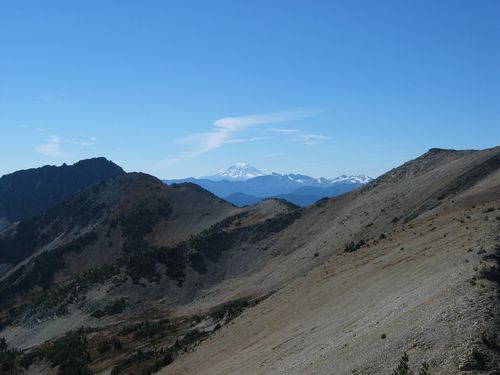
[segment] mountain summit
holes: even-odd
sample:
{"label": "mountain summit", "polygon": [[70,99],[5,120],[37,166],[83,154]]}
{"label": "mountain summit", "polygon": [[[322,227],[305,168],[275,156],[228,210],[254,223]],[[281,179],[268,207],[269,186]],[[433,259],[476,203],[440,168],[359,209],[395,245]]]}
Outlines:
{"label": "mountain summit", "polygon": [[247,180],[256,177],[266,175],[262,171],[251,165],[246,163],[239,162],[226,169],[218,171],[214,176],[207,176],[202,178],[213,180]]}
{"label": "mountain summit", "polygon": [[46,166],[19,171],[0,177],[0,228],[20,219],[30,218],[62,202],[80,190],[110,178],[125,174],[122,168],[103,157],[99,157],[80,161],[72,165]]}
{"label": "mountain summit", "polygon": [[242,206],[257,202],[262,199],[273,197],[286,200],[298,206],[307,206],[324,197],[334,197],[357,188],[373,180],[366,175],[342,175],[335,178],[313,177],[301,174],[285,174],[275,173],[267,174],[251,165],[243,163],[238,163],[225,170],[219,171],[216,175],[202,177],[198,179],[194,178],[171,180],[163,180],[168,184],[188,182],[197,184],[216,195],[238,206]]}
{"label": "mountain summit", "polygon": [[359,175],[342,175],[335,178],[323,178],[325,177],[316,178],[300,174],[283,174],[274,172],[270,174],[267,174],[250,164],[239,162],[223,170],[220,170],[214,175],[200,177],[200,179],[204,179],[214,181],[228,180],[233,181],[237,180],[242,181],[249,180],[257,177],[268,176],[272,176],[299,183],[308,186],[316,186],[321,185],[325,186],[334,184],[343,183],[364,184],[369,182],[373,179],[368,176],[363,174]]}

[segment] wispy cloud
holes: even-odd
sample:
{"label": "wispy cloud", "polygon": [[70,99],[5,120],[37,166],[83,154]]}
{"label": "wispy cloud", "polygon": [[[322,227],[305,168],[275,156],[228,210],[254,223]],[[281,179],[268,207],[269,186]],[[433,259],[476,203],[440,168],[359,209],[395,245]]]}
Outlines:
{"label": "wispy cloud", "polygon": [[91,137],[87,140],[81,140],[65,139],[65,143],[81,146],[88,146],[95,145],[97,138],[95,137]]}
{"label": "wispy cloud", "polygon": [[318,111],[289,111],[287,112],[282,112],[259,114],[234,117],[228,117],[217,120],[214,123],[215,126],[223,129],[229,129],[233,130],[242,129],[252,126],[266,124],[291,121],[301,118],[310,117],[318,114]]}
{"label": "wispy cloud", "polygon": [[177,140],[178,143],[187,144],[193,146],[195,150],[176,157],[162,160],[157,166],[161,168],[178,162],[187,159],[196,157],[215,149],[222,147],[225,144],[257,140],[260,138],[236,138],[235,136],[243,131],[254,127],[282,122],[286,122],[317,115],[319,111],[308,110],[310,111],[291,111],[248,115],[246,116],[226,117],[214,121],[212,130],[208,132],[196,133],[181,138]]}
{"label": "wispy cloud", "polygon": [[47,138],[44,143],[35,147],[35,151],[39,153],[48,156],[57,157],[61,157],[68,156],[62,152],[60,147],[61,143],[60,137],[56,135]]}
{"label": "wispy cloud", "polygon": [[43,143],[35,147],[35,151],[39,153],[47,156],[56,157],[65,157],[72,156],[62,151],[62,146],[64,144],[80,146],[90,146],[95,144],[98,138],[94,137],[90,137],[88,140],[84,140],[64,139],[63,141],[59,135],[54,135],[47,137]]}
{"label": "wispy cloud", "polygon": [[252,137],[250,138],[240,138],[230,139],[225,142],[225,144],[236,143],[252,142],[256,141],[267,140],[271,138],[269,137]]}
{"label": "wispy cloud", "polygon": [[297,140],[307,145],[314,145],[328,139],[326,136],[318,134],[301,134],[297,136],[296,140]]}
{"label": "wispy cloud", "polygon": [[297,129],[292,129],[278,128],[274,128],[269,130],[272,132],[277,133],[291,134],[289,133],[297,133],[300,131]]}

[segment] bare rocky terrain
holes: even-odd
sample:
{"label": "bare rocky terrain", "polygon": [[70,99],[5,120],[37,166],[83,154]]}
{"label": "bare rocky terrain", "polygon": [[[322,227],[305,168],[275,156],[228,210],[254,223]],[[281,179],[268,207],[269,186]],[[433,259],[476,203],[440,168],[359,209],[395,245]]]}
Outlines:
{"label": "bare rocky terrain", "polygon": [[[253,274],[246,280],[232,283],[240,290],[256,284],[276,287],[278,279],[286,280],[274,295],[241,316],[190,353],[182,356],[161,373],[168,374],[293,374],[364,374],[387,373],[394,368],[403,352],[407,352],[414,367],[425,361],[434,373],[455,374],[460,372],[493,373],[499,368],[498,335],[498,278],[494,273],[500,250],[500,152],[498,148],[481,152],[432,150],[420,158],[386,174],[364,188],[338,198],[322,202],[306,210],[301,218],[280,235],[275,246],[285,248],[281,243],[294,244],[294,237],[303,241],[298,249],[267,263],[260,276]],[[345,243],[362,240],[366,243],[353,252],[345,252]],[[290,277],[291,270],[304,270],[301,275]],[[226,282],[223,290],[232,290]],[[321,259],[321,264],[314,264],[314,259]],[[311,269],[305,270],[303,264],[309,264]]]}
{"label": "bare rocky terrain", "polygon": [[[388,374],[394,369],[405,351],[415,372],[426,361],[432,374],[496,374],[500,367],[498,289],[500,277],[500,147],[481,151],[433,150],[390,171],[365,186],[344,195],[301,209],[275,199],[240,209],[222,201],[194,185],[164,186],[145,175],[126,175],[104,182],[93,194],[89,207],[102,200],[108,205],[100,219],[80,220],[88,206],[77,205],[78,233],[95,232],[95,241],[79,250],[64,252],[64,262],[43,290],[38,285],[10,292],[12,285],[20,285],[38,257],[74,240],[76,235],[67,228],[62,235],[52,228],[65,229],[68,205],[35,220],[40,233],[53,233],[44,247],[36,246],[34,252],[17,264],[4,265],[2,308],[3,332],[8,344],[22,349],[20,370],[35,373],[63,372],[64,366],[79,366],[93,373],[232,374]],[[127,220],[117,219],[127,213],[147,206],[156,213],[162,199],[168,202],[168,211],[156,218],[150,230],[141,233],[127,253]],[[83,349],[73,362],[59,362],[49,354],[59,345],[74,339]],[[16,226],[3,231],[3,242],[15,237]],[[105,270],[88,259],[110,266]],[[72,199],[80,203],[84,194]],[[120,201],[118,191],[126,192]]]}

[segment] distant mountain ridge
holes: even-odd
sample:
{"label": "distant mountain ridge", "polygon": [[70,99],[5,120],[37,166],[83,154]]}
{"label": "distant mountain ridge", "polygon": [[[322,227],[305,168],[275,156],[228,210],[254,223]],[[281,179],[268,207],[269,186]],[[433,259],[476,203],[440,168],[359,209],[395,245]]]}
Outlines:
{"label": "distant mountain ridge", "polygon": [[214,176],[210,176],[200,177],[203,179],[207,179],[216,181],[219,180],[245,180],[256,177],[265,175],[265,173],[250,164],[240,162],[224,170],[220,170]]}
{"label": "distant mountain ridge", "polygon": [[29,218],[50,208],[65,200],[78,191],[112,177],[125,174],[122,168],[103,157],[99,157],[80,161],[72,165],[46,166],[19,171],[0,177],[0,230],[3,223],[12,222],[20,219]]}
{"label": "distant mountain ridge", "polygon": [[238,163],[212,176],[202,177],[198,179],[192,177],[184,179],[170,180],[163,180],[167,184],[188,182],[197,184],[216,195],[238,206],[242,206],[255,203],[263,199],[272,197],[284,199],[299,206],[307,206],[324,197],[333,197],[355,189],[373,180],[366,175],[349,176],[344,175],[331,179],[322,177],[316,178],[300,174],[282,174],[276,173],[266,174],[251,165],[243,163]]}

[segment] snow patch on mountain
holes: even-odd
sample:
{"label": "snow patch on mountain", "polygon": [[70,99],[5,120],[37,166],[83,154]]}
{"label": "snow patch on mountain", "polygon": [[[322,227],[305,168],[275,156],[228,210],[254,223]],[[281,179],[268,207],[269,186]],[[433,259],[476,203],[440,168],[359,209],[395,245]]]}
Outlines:
{"label": "snow patch on mountain", "polygon": [[262,171],[249,164],[241,162],[239,162],[226,169],[218,171],[214,176],[210,176],[202,177],[203,178],[214,180],[246,180],[257,177],[266,175]]}
{"label": "snow patch on mountain", "polygon": [[373,179],[368,176],[363,174],[359,175],[352,175],[348,176],[346,175],[342,175],[333,179],[330,180],[330,182],[335,183],[339,182],[346,183],[354,183],[365,184],[371,181]]}
{"label": "snow patch on mountain", "polygon": [[316,178],[304,175],[296,174],[286,174],[272,173],[272,176],[279,177],[286,179],[293,182],[308,186],[329,186],[339,184],[366,184],[373,179],[366,175],[349,175],[351,176],[343,175],[331,179],[322,177]]}

